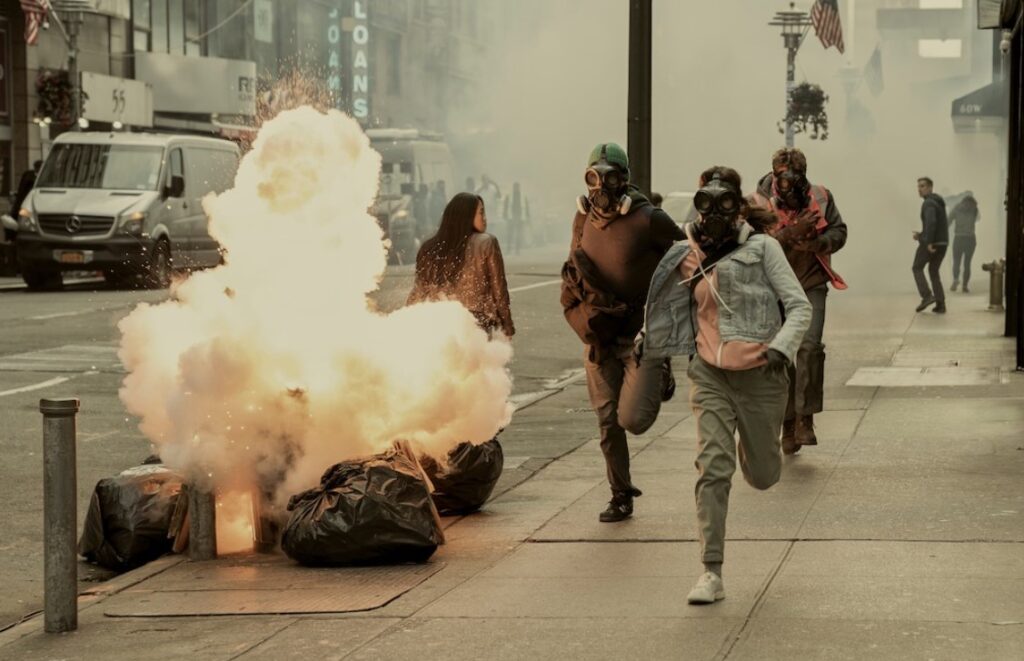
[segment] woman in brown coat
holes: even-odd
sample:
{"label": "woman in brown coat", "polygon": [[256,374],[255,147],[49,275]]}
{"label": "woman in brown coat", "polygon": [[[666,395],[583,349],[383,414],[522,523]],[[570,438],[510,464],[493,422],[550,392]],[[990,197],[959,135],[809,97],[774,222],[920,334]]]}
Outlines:
{"label": "woman in brown coat", "polygon": [[476,318],[481,327],[489,332],[499,330],[510,338],[516,331],[511,317],[509,297],[502,255],[497,240],[486,232],[487,224],[485,209],[481,197],[470,193],[459,193],[446,205],[438,232],[423,244],[417,255],[415,284],[408,298],[408,304],[448,298],[461,302]]}

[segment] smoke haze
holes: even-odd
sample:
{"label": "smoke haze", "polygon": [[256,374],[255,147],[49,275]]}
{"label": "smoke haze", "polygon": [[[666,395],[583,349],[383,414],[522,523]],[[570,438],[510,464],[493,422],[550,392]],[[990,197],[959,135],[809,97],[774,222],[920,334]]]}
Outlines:
{"label": "smoke haze", "polygon": [[[913,291],[909,268],[916,245],[910,235],[920,225],[916,178],[932,176],[939,194],[950,195],[971,189],[979,201],[978,258],[983,262],[1002,254],[1004,243],[1002,137],[989,133],[955,133],[950,115],[951,101],[989,82],[988,33],[977,33],[977,45],[962,62],[920,59],[911,40],[878,31],[875,9],[908,4],[884,0],[858,0],[852,25],[846,0],[840,2],[847,47],[846,56],[823,48],[811,31],[797,56],[796,81],[818,83],[829,96],[830,138],[820,142],[798,134],[795,144],[808,154],[810,181],[828,186],[850,228],[850,242],[835,262],[854,290]],[[588,151],[602,140],[626,143],[628,66],[628,3],[612,0],[588,0],[586,4],[522,0],[501,3],[483,89],[465,115],[490,127],[477,158],[502,181],[519,180],[563,226],[566,244],[576,196],[583,192],[582,176]],[[788,8],[786,2],[724,0],[708,3],[655,0],[653,38],[653,188],[663,193],[694,190],[699,172],[713,164],[731,165],[741,171],[748,193],[770,168],[770,155],[785,142],[776,125],[784,114],[786,55],[778,28],[767,25],[776,11]],[[859,78],[876,45],[880,46],[885,84],[880,96],[873,96]],[[852,97],[844,88],[843,67],[854,73]],[[809,10],[811,2],[797,2],[797,9]],[[462,115],[454,116],[453,127],[463,121]]]}

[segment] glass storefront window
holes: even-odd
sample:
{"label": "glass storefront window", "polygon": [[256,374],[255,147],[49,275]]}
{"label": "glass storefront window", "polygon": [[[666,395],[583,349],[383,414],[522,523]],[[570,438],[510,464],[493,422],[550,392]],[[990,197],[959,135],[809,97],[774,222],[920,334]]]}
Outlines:
{"label": "glass storefront window", "polygon": [[138,51],[150,51],[150,0],[133,0],[132,7],[132,18],[134,30],[134,48]]}
{"label": "glass storefront window", "polygon": [[202,31],[201,23],[200,0],[184,0],[184,24],[185,46],[185,55],[198,56],[202,54],[201,49],[201,45],[198,38]]}

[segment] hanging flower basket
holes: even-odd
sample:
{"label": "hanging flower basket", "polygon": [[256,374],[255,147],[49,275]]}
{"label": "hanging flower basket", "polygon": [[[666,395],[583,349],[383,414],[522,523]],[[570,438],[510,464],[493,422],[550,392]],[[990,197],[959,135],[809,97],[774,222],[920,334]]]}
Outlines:
{"label": "hanging flower basket", "polygon": [[826,140],[828,136],[828,119],[825,106],[829,99],[820,86],[804,82],[793,88],[786,117],[778,125],[779,133],[785,133],[786,123],[792,123],[794,134],[805,133],[812,139]]}
{"label": "hanging flower basket", "polygon": [[[71,125],[74,120],[73,113],[72,85],[67,71],[43,69],[39,72],[36,83],[36,89],[38,100],[36,112],[38,118],[51,118],[52,122],[59,127],[65,127]],[[83,112],[87,94],[80,92]]]}

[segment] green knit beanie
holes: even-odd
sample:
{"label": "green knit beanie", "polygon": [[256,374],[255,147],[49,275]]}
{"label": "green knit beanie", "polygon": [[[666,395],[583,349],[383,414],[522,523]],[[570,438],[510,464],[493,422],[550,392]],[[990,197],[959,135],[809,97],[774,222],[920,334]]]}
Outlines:
{"label": "green knit beanie", "polygon": [[602,155],[609,164],[617,166],[625,171],[629,171],[629,162],[627,154],[618,144],[612,143],[601,143],[596,146],[590,154],[588,161],[588,167],[593,165],[602,159]]}

